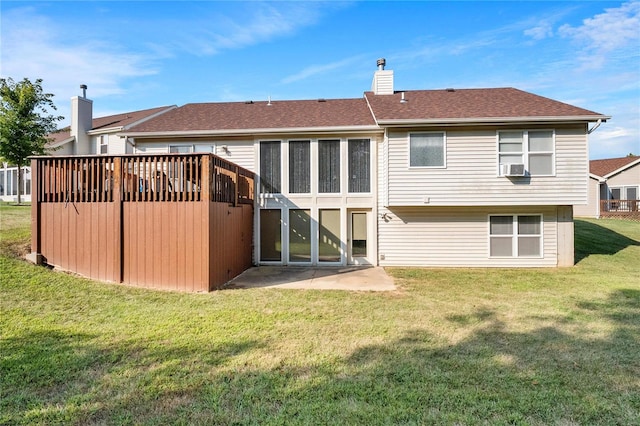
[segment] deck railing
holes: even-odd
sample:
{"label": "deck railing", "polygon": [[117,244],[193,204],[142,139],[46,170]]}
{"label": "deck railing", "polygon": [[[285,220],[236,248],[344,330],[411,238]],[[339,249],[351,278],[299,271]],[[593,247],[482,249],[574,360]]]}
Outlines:
{"label": "deck railing", "polygon": [[600,216],[608,218],[618,218],[634,220],[640,220],[640,200],[604,200],[600,202]]}
{"label": "deck railing", "polygon": [[37,199],[41,202],[109,202],[115,201],[132,202],[188,202],[209,200],[215,202],[224,202],[236,205],[240,203],[252,203],[254,199],[254,173],[213,154],[198,153],[196,154],[169,154],[147,155],[45,157],[34,157],[32,165],[37,167],[37,176],[41,177],[37,183]]}

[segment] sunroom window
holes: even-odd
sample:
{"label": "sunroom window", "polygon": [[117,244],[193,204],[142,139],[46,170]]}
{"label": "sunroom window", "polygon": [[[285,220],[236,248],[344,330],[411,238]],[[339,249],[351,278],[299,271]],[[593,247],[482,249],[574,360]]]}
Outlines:
{"label": "sunroom window", "polygon": [[289,193],[310,193],[310,141],[306,140],[301,141],[289,141]]}
{"label": "sunroom window", "polygon": [[281,145],[280,141],[262,141],[260,144],[260,192],[268,194],[281,193]]}
{"label": "sunroom window", "polygon": [[340,140],[320,140],[318,143],[318,193],[340,193]]}
{"label": "sunroom window", "polygon": [[348,142],[348,160],[349,174],[348,191],[351,193],[365,193],[370,192],[370,139],[350,139]]}

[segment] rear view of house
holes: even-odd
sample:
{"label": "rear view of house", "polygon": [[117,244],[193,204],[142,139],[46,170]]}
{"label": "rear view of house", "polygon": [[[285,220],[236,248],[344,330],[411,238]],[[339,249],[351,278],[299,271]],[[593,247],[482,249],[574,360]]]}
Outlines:
{"label": "rear view of house", "polygon": [[[357,99],[274,100],[189,104],[171,109],[115,132],[114,136],[135,155],[188,155],[202,152],[233,163],[256,174],[252,243],[253,263],[264,265],[335,265],[521,267],[568,266],[573,264],[573,207],[588,204],[588,135],[591,127],[607,120],[607,116],[513,88],[416,90],[396,90],[393,71],[385,69],[385,60],[379,60],[370,90]],[[119,147],[120,152],[107,148],[110,154],[127,153]]]}

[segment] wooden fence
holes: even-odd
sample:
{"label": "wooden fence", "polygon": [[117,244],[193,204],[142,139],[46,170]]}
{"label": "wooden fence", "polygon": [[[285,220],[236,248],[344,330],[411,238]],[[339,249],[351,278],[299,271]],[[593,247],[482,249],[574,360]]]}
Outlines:
{"label": "wooden fence", "polygon": [[32,158],[33,187],[32,208],[32,259],[95,279],[145,287],[185,291],[209,291],[219,287],[252,265],[254,173],[212,154],[199,153],[148,155],[42,157]]}

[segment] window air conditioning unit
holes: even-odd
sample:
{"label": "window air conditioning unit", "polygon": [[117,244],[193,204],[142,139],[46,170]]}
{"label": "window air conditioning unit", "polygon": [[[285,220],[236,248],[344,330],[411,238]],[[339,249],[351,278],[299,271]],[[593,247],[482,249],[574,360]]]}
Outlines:
{"label": "window air conditioning unit", "polygon": [[525,176],[526,171],[525,170],[525,165],[523,164],[504,164],[502,165],[501,166],[501,171],[503,176]]}

